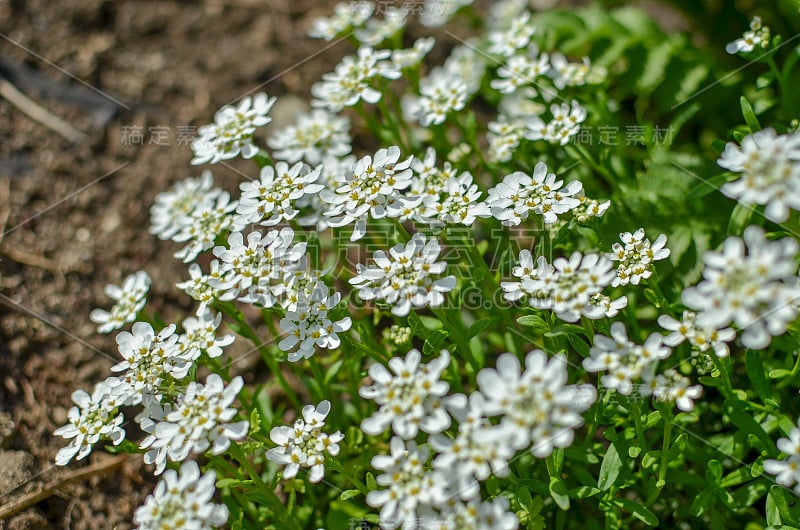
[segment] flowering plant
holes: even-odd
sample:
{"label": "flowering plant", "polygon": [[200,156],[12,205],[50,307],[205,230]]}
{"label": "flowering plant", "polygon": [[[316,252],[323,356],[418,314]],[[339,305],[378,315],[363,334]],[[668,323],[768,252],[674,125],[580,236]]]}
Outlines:
{"label": "flowering plant", "polygon": [[[714,115],[714,97],[708,56],[688,39],[669,37],[642,13],[630,8],[531,12],[521,0],[496,1],[481,18],[470,0],[425,3],[420,13],[363,2],[342,3],[312,25],[312,37],[352,39],[357,48],[311,88],[311,109],[285,128],[269,130],[279,98],[258,94],[221,108],[193,144],[195,166],[242,157],[254,165],[237,193],[215,187],[210,169],[159,194],[151,210],[151,234],[175,242],[175,257],[190,265],[180,287],[198,306],[180,325],[165,323],[145,310],[150,278],[143,270],[106,290],[116,305],[89,314],[104,334],[133,324],[116,335],[120,360],[92,392],[75,391],[68,424],[54,433],[71,441],[55,457],[59,466],[85,458],[98,443],[110,450],[141,454],[161,482],[132,519],[141,528],[317,529],[370,528],[502,530],[556,528],[786,528],[800,521],[800,410],[796,407],[800,376],[798,244],[800,225],[800,137],[793,89],[800,48],[784,50],[759,17],[726,50],[766,67],[756,80],[740,79],[742,118]],[[475,34],[454,47],[427,35],[403,47],[410,33],[443,25],[452,18],[476,21]],[[425,60],[434,49],[448,56],[436,67]],[[256,132],[269,131],[265,146]]]}

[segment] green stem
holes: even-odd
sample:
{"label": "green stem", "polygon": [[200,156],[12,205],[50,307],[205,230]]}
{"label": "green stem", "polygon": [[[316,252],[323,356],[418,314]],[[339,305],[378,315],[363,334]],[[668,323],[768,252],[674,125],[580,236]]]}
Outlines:
{"label": "green stem", "polygon": [[665,486],[666,482],[665,480],[667,471],[667,466],[669,462],[669,452],[671,440],[672,424],[672,411],[668,406],[663,408],[662,415],[665,423],[664,428],[664,436],[662,445],[661,462],[658,479],[656,486],[660,491]]}

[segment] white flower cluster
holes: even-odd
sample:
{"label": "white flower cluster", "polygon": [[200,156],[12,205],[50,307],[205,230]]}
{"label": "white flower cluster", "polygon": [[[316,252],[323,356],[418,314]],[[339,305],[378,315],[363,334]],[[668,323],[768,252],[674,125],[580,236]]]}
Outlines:
{"label": "white flower cluster", "polygon": [[296,350],[289,353],[288,360],[292,362],[311,357],[314,353],[316,347],[327,349],[335,349],[340,346],[341,341],[337,334],[344,332],[350,329],[352,322],[349,316],[333,322],[328,316],[328,312],[339,304],[342,295],[338,291],[329,296],[328,287],[322,282],[317,282],[310,295],[300,292],[295,308],[287,312],[285,317],[280,320],[280,329],[288,334],[278,345],[284,351]]}
{"label": "white flower cluster", "polygon": [[320,17],[314,20],[312,27],[308,34],[310,37],[322,39],[330,41],[351,28],[362,26],[372,15],[375,5],[372,1],[349,1],[337,3],[334,7],[334,15],[330,17]]}
{"label": "white flower cluster", "polygon": [[131,332],[120,332],[116,338],[118,349],[124,360],[111,367],[111,371],[123,375],[107,378],[108,383],[125,404],[141,404],[145,396],[162,396],[162,384],[168,376],[179,380],[186,376],[192,365],[194,352],[190,350],[182,350],[178,345],[179,335],[175,333],[176,327],[173,323],[156,334],[151,324],[144,322],[135,322]]}
{"label": "white flower cluster", "polygon": [[507,301],[526,299],[530,306],[537,309],[554,311],[557,317],[568,322],[575,322],[583,316],[590,319],[597,319],[616,316],[621,308],[627,306],[627,298],[623,296],[614,300],[603,294],[602,290],[610,285],[615,277],[612,262],[603,256],[596,254],[583,255],[577,251],[572,254],[569,259],[558,257],[550,265],[544,256],[539,256],[535,264],[529,250],[521,250],[520,255],[520,264],[513,269],[512,274],[521,281],[500,283]]}
{"label": "white flower cluster", "polygon": [[630,284],[638,285],[642,279],[648,279],[652,274],[653,262],[665,259],[670,255],[670,249],[665,248],[667,237],[663,234],[659,235],[652,244],[645,236],[644,228],[640,228],[632,234],[628,232],[621,232],[619,236],[624,245],[615,242],[612,246],[612,252],[605,254],[608,259],[619,262],[617,269],[617,276],[612,282],[612,286],[626,285]]}
{"label": "white flower cluster", "polygon": [[390,60],[392,54],[391,50],[375,50],[367,45],[358,49],[357,56],[346,56],[336,67],[334,72],[323,75],[323,81],[313,85],[311,91],[313,95],[312,106],[326,109],[331,112],[340,112],[343,108],[356,105],[361,100],[373,104],[377,103],[382,97],[382,93],[369,85],[376,78],[396,79],[401,76],[401,72]]}
{"label": "white flower cluster", "polygon": [[273,121],[268,115],[277,98],[269,98],[263,92],[251,97],[246,97],[240,102],[238,107],[227,105],[218,110],[214,118],[214,123],[202,126],[198,130],[198,136],[192,143],[192,148],[195,156],[191,164],[215,163],[233,158],[239,155],[247,159],[255,156],[259,150],[252,142],[254,133],[257,128],[265,125]]}
{"label": "white flower cluster", "polygon": [[285,161],[291,164],[302,160],[312,165],[316,165],[331,157],[343,157],[351,152],[351,138],[349,132],[349,122],[348,118],[331,114],[321,109],[315,109],[310,113],[297,116],[296,123],[274,133],[267,141],[268,146],[274,150],[272,154],[274,158]]}
{"label": "white flower cluster", "polygon": [[695,350],[705,353],[711,348],[717,357],[725,357],[729,355],[729,347],[727,343],[732,341],[737,333],[731,328],[716,329],[712,328],[699,328],[696,322],[696,313],[689,311],[684,311],[680,321],[668,315],[659,315],[658,324],[666,330],[672,332],[664,337],[663,343],[670,347],[674,347],[687,340]]}
{"label": "white flower cluster", "polygon": [[590,357],[583,359],[583,367],[590,372],[609,372],[601,377],[601,382],[605,388],[616,391],[623,395],[630,395],[634,389],[634,382],[644,379],[648,381],[654,377],[655,366],[658,361],[668,358],[671,354],[671,350],[663,345],[663,336],[657,333],[653,333],[648,337],[643,345],[638,345],[628,339],[626,327],[622,322],[614,322],[610,329],[610,337],[600,334],[595,335],[594,344],[590,350]]}
{"label": "white flower cluster", "polygon": [[372,364],[369,369],[369,375],[374,385],[360,387],[359,394],[362,398],[374,400],[380,407],[378,411],[361,423],[361,430],[368,434],[377,435],[385,431],[390,425],[395,435],[407,440],[415,438],[420,429],[426,433],[439,433],[450,427],[450,417],[444,409],[443,399],[449,389],[448,383],[439,380],[442,372],[449,363],[449,352],[443,349],[439,357],[426,364],[421,364],[421,354],[417,349],[411,349],[403,360],[396,356],[389,361],[391,372],[379,363]]}
{"label": "white flower cluster", "polygon": [[789,457],[784,460],[769,459],[764,461],[764,471],[771,474],[776,475],[775,482],[788,488],[794,486],[794,492],[800,495],[800,419],[796,427],[792,428],[787,438],[780,438],[777,443],[777,448]]}
{"label": "white flower cluster", "polygon": [[270,433],[270,438],[278,446],[267,451],[266,455],[269,460],[284,466],[283,478],[287,479],[295,477],[301,468],[309,468],[309,480],[313,483],[320,482],[324,477],[324,470],[325,455],[335,456],[339,454],[339,444],[345,437],[338,431],[330,435],[322,431],[331,407],[330,401],[324,400],[318,406],[306,405],[302,410],[303,419],[297,419],[293,426],[281,426],[273,427]]}
{"label": "white flower cluster", "polygon": [[391,59],[394,66],[399,69],[412,68],[418,65],[433,48],[436,40],[432,37],[421,38],[416,40],[411,48],[403,49],[397,49],[393,50]]}
{"label": "white flower cluster", "polygon": [[231,214],[237,209],[236,201],[231,202],[228,192],[220,191],[214,198],[197,205],[192,212],[182,223],[181,229],[171,239],[176,242],[187,243],[185,247],[175,253],[174,257],[181,259],[186,263],[193,261],[200,253],[213,248],[216,237],[225,231],[232,228],[234,219]]}
{"label": "white flower cluster", "polygon": [[742,37],[727,44],[725,48],[726,52],[730,54],[736,54],[742,52],[748,53],[753,51],[757,48],[766,49],[769,47],[770,39],[770,29],[762,24],[762,20],[759,16],[755,16],[751,21],[749,30],[744,33]]}
{"label": "white flower cluster", "polygon": [[155,464],[155,475],[160,474],[165,468],[167,460],[178,462],[185,460],[190,454],[209,452],[214,455],[223,453],[230,445],[231,440],[238,441],[246,436],[250,423],[246,420],[230,423],[238,412],[232,405],[244,385],[242,377],[236,377],[226,386],[218,374],[210,374],[205,385],[190,381],[185,393],[175,403],[170,411],[164,411],[157,402],[149,403],[152,409],[144,412],[159,421],[146,424],[150,433],[139,446],[148,450],[144,457],[145,464]]}
{"label": "white flower cluster", "polygon": [[[383,367],[370,369],[370,376],[379,383],[362,389],[361,396],[376,399],[382,408],[361,427],[369,434],[381,434],[390,423],[396,435],[390,442],[390,454],[373,456],[372,466],[383,473],[377,477],[377,483],[386,489],[368,492],[367,504],[381,508],[380,523],[385,528],[412,528],[417,520],[437,521],[437,525],[424,528],[445,528],[516,529],[519,523],[505,501],[486,502],[481,500],[479,483],[492,475],[507,476],[509,462],[518,450],[530,450],[536,457],[547,457],[556,448],[571,446],[575,430],[584,423],[581,415],[596,401],[596,391],[592,385],[567,385],[566,359],[561,355],[549,360],[544,352],[536,350],[528,353],[524,372],[517,357],[507,352],[498,358],[496,369],[486,368],[479,372],[477,378],[479,389],[467,398],[458,394],[445,397],[447,385],[437,379],[449,360],[444,354],[427,365],[420,365],[420,354],[413,349],[404,360],[396,357],[389,362],[394,376]],[[459,423],[455,438],[440,434],[451,422],[445,410]],[[416,444],[417,429],[432,433],[429,446]],[[429,420],[431,410],[441,419]]]}
{"label": "white flower cluster", "polygon": [[406,27],[409,10],[407,6],[397,7],[389,5],[382,10],[383,18],[380,19],[372,17],[367,20],[363,27],[357,28],[354,32],[354,36],[361,44],[371,46],[376,46],[381,43],[397,34]]}
{"label": "white flower cluster", "polygon": [[425,26],[430,27],[438,27],[444,24],[452,18],[457,11],[461,8],[472,4],[475,0],[449,0],[445,1],[439,0],[425,0],[420,18],[420,23]]}
{"label": "white flower cluster", "polygon": [[745,348],[762,349],[769,345],[772,337],[784,334],[789,323],[797,319],[800,290],[797,279],[798,266],[795,260],[798,250],[798,243],[789,237],[773,241],[766,239],[763,229],[751,225],[745,229],[743,239],[732,237],[725,240],[721,252],[706,252],[703,258],[705,265],[702,282],[696,286],[687,288],[682,292],[682,301],[689,308],[697,312],[696,323],[701,328],[718,330],[732,323],[744,331],[741,338]]}
{"label": "white flower cluster", "polygon": [[298,162],[290,168],[287,163],[278,161],[274,166],[266,166],[261,169],[259,180],[240,183],[241,196],[237,205],[234,226],[241,229],[251,224],[260,224],[264,226],[271,226],[293,220],[299,212],[294,204],[305,196],[319,193],[325,186],[317,182],[321,173],[322,165],[312,169],[303,162]]}
{"label": "white flower cluster", "polygon": [[444,294],[455,288],[456,280],[454,276],[435,278],[446,271],[446,263],[442,261],[437,262],[441,249],[437,239],[427,240],[424,234],[417,232],[407,244],[398,244],[391,248],[388,256],[382,249],[375,252],[373,258],[375,264],[370,266],[357,264],[357,275],[348,281],[358,289],[358,296],[363,300],[375,300],[384,301],[393,306],[391,312],[397,316],[406,316],[412,307],[440,307],[444,302]]}
{"label": "white flower cluster", "polygon": [[374,156],[366,155],[355,164],[350,172],[337,175],[336,180],[338,187],[333,191],[326,189],[320,192],[321,199],[329,204],[330,208],[324,214],[329,217],[329,226],[338,227],[355,223],[351,241],[359,240],[366,234],[366,222],[368,217],[380,219],[388,216],[388,206],[397,200],[398,192],[407,188],[411,183],[412,172],[410,169],[411,157],[399,162],[400,151],[397,146],[377,150]]}
{"label": "white flower cluster", "polygon": [[532,177],[518,171],[505,176],[502,182],[490,189],[487,202],[493,216],[507,226],[517,226],[527,219],[530,212],[542,216],[544,224],[553,224],[558,220],[558,216],[566,213],[577,207],[581,202],[574,196],[582,191],[582,184],[576,180],[563,187],[563,181],[557,179],[555,174],[549,173],[545,163],[536,163]]}
{"label": "white flower cluster", "polygon": [[777,135],[774,129],[768,128],[742,138],[741,147],[729,142],[718,161],[719,165],[733,172],[741,174],[741,179],[723,185],[720,189],[726,195],[737,200],[746,205],[766,205],[764,215],[770,220],[780,223],[786,221],[791,210],[800,211],[800,133]]}
{"label": "white flower cluster", "polygon": [[183,528],[197,530],[209,530],[226,524],[229,515],[227,507],[223,504],[215,504],[211,502],[214,493],[216,476],[212,470],[201,476],[197,462],[188,461],[182,465],[179,472],[167,470],[153,492],[136,511],[134,515],[134,522],[137,526],[137,530],[158,530]]}
{"label": "white flower cluster", "polygon": [[179,356],[192,360],[198,359],[204,350],[211,359],[221,356],[223,352],[223,348],[233,343],[235,338],[232,334],[225,335],[221,337],[216,336],[222,317],[222,313],[214,314],[207,306],[200,306],[195,316],[187,317],[182,323],[183,333],[179,336],[178,343]]}
{"label": "white flower cluster", "polygon": [[285,290],[284,275],[298,269],[305,255],[306,243],[302,242],[293,245],[294,231],[287,227],[280,230],[271,230],[265,235],[258,231],[249,232],[246,243],[242,232],[232,232],[228,238],[228,246],[216,246],[212,252],[219,260],[219,269],[220,279],[212,282],[212,286],[222,291],[221,300],[230,300],[237,299],[247,303],[260,305],[264,307],[273,307]]}
{"label": "white flower cluster", "polygon": [[189,178],[176,182],[170,190],[157,194],[154,202],[150,209],[150,232],[163,240],[170,239],[183,229],[189,222],[194,211],[202,204],[213,202],[222,190],[218,188],[213,188],[213,176],[210,170],[204,170],[199,178]]}
{"label": "white flower cluster", "polygon": [[652,394],[655,399],[664,402],[674,402],[678,408],[683,411],[691,411],[694,407],[694,400],[698,399],[702,394],[702,385],[696,385],[690,386],[690,380],[686,377],[680,374],[674,369],[670,368],[652,378],[646,386],[642,387],[644,396]]}
{"label": "white flower cluster", "polygon": [[117,286],[110,284],[106,285],[104,291],[107,296],[116,302],[109,311],[95,309],[90,312],[90,319],[94,322],[99,324],[98,333],[109,333],[114,330],[123,327],[126,323],[135,321],[138,313],[144,308],[151,281],[149,275],[144,271],[139,271],[124,278],[122,286]]}
{"label": "white flower cluster", "polygon": [[499,78],[491,81],[490,86],[504,94],[511,94],[521,87],[535,85],[538,78],[547,75],[550,70],[550,56],[546,53],[540,54],[537,46],[533,44],[527,48],[527,53],[512,55],[504,65],[498,68],[497,73]]}
{"label": "white flower cluster", "polygon": [[69,423],[55,430],[54,435],[69,439],[70,443],[58,451],[55,460],[56,465],[67,465],[73,458],[80,460],[87,456],[91,451],[93,446],[102,439],[108,439],[115,445],[121,444],[125,437],[125,431],[122,427],[124,419],[123,415],[118,413],[118,407],[122,404],[114,395],[113,390],[105,381],[97,384],[91,395],[82,390],[76,390],[71,396],[74,406],[70,408],[68,415]]}
{"label": "white flower cluster", "polygon": [[526,123],[525,138],[529,140],[543,140],[561,145],[565,145],[576,135],[580,132],[581,124],[586,120],[587,114],[585,108],[574,100],[570,103],[554,104],[550,105],[551,121],[545,122],[541,116],[531,117]]}

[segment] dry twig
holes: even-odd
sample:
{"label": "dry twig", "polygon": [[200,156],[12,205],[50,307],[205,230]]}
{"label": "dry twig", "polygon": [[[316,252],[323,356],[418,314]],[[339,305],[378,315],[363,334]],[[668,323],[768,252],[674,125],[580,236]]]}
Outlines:
{"label": "dry twig", "polygon": [[0,95],[32,119],[36,121],[61,135],[68,140],[74,143],[79,143],[86,139],[86,135],[82,132],[52,113],[29,98],[8,81],[0,77]]}

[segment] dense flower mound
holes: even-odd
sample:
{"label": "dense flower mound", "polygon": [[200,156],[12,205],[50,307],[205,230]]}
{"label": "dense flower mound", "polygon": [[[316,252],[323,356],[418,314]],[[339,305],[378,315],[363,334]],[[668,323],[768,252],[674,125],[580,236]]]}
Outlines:
{"label": "dense flower mound", "polygon": [[[154,198],[149,229],[188,269],[177,287],[191,304],[146,305],[152,279],[142,270],[105,289],[113,306],[88,313],[100,333],[115,333],[117,352],[107,378],[90,390],[75,390],[65,425],[54,430],[66,443],[54,457],[58,466],[87,458],[95,448],[142,454],[147,469],[162,479],[132,519],[140,529],[302,529],[504,530],[558,528],[788,528],[800,521],[800,424],[794,406],[800,386],[800,245],[800,136],[796,102],[797,51],[756,17],[741,38],[708,31],[696,20],[690,36],[668,34],[634,7],[530,9],[526,1],[425,0],[417,2],[342,2],[308,25],[311,37],[355,46],[311,87],[310,104],[276,129],[270,113],[281,104],[263,92],[222,107],[192,142],[194,166],[236,160],[243,181],[217,187],[210,171],[180,180]],[[751,62],[718,81],[724,42],[736,37],[725,49]],[[706,19],[745,20],[731,2]],[[452,20],[461,30],[429,31]],[[716,54],[696,47],[700,41],[717,44]],[[718,112],[738,104],[742,114]]]}

